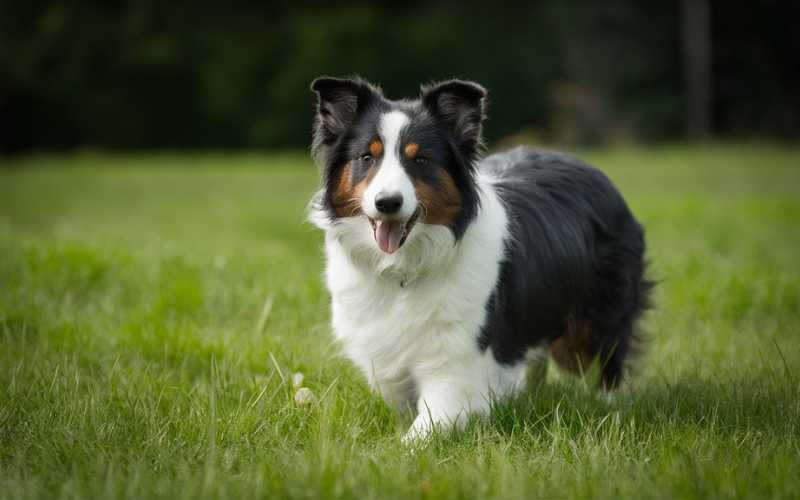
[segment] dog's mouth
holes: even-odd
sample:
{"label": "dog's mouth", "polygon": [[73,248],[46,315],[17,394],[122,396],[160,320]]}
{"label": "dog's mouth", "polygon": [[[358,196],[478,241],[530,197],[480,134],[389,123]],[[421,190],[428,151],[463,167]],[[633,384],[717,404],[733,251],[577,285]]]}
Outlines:
{"label": "dog's mouth", "polygon": [[405,221],[397,220],[374,219],[369,218],[372,227],[375,240],[381,250],[385,253],[392,254],[398,250],[403,245],[416,222],[419,216],[419,209],[410,218]]}

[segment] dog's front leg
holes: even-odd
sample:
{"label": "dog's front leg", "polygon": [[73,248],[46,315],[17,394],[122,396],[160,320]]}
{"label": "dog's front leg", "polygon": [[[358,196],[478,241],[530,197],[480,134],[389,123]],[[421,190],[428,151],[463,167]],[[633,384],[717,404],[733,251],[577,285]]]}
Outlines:
{"label": "dog's front leg", "polygon": [[404,443],[413,443],[421,441],[428,437],[435,428],[445,430],[454,427],[462,430],[466,424],[470,414],[474,414],[484,416],[489,414],[492,396],[486,377],[477,376],[473,373],[466,377],[462,374],[455,376],[451,374],[441,375],[422,383],[419,388],[420,394],[417,404],[418,413],[412,425],[403,438]]}

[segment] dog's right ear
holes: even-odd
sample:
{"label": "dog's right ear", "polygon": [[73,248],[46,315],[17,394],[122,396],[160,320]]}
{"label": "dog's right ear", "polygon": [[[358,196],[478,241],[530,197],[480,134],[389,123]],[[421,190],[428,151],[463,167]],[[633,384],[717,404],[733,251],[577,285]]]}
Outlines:
{"label": "dog's right ear", "polygon": [[316,140],[328,144],[340,137],[353,123],[358,115],[362,112],[372,99],[380,96],[380,91],[361,79],[344,79],[328,77],[321,77],[314,80],[311,84],[311,90],[315,92],[317,97]]}

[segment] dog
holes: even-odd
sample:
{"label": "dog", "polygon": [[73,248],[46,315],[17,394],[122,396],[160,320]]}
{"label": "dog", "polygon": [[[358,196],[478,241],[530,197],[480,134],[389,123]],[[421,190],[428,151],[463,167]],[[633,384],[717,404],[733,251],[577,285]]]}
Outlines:
{"label": "dog", "polygon": [[377,87],[364,80],[319,77],[310,86],[317,99],[311,152],[321,170],[322,183],[310,206],[310,220],[325,232],[326,282],[332,298],[332,328],[347,357],[361,370],[372,388],[397,410],[416,409],[416,419],[402,439],[411,443],[427,437],[436,428],[463,428],[470,415],[488,415],[493,402],[524,390],[529,367],[546,361],[548,353],[562,368],[580,373],[595,361],[600,365],[600,386],[607,391],[618,386],[639,343],[638,319],[649,306],[650,283],[645,277],[645,234],[619,192],[602,172],[571,156],[523,147],[483,158],[482,127],[485,119],[486,89],[473,81],[451,80],[422,86],[418,99],[388,100]]}

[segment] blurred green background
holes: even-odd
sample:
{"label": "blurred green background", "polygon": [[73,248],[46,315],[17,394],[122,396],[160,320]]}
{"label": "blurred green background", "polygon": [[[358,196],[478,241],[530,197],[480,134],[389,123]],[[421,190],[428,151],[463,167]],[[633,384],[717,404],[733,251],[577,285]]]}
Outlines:
{"label": "blurred green background", "polygon": [[472,78],[486,85],[491,95],[488,137],[496,145],[522,137],[525,141],[585,145],[673,141],[685,138],[797,138],[800,133],[800,37],[797,33],[798,2],[767,0],[740,2],[689,0],[671,2],[550,0],[519,2],[287,2],[236,2],[128,0],[1,0],[0,5],[0,151],[83,149],[294,148],[308,145],[312,107],[308,83],[319,74],[358,74],[380,84],[389,97],[414,96],[420,83],[450,77]]}

